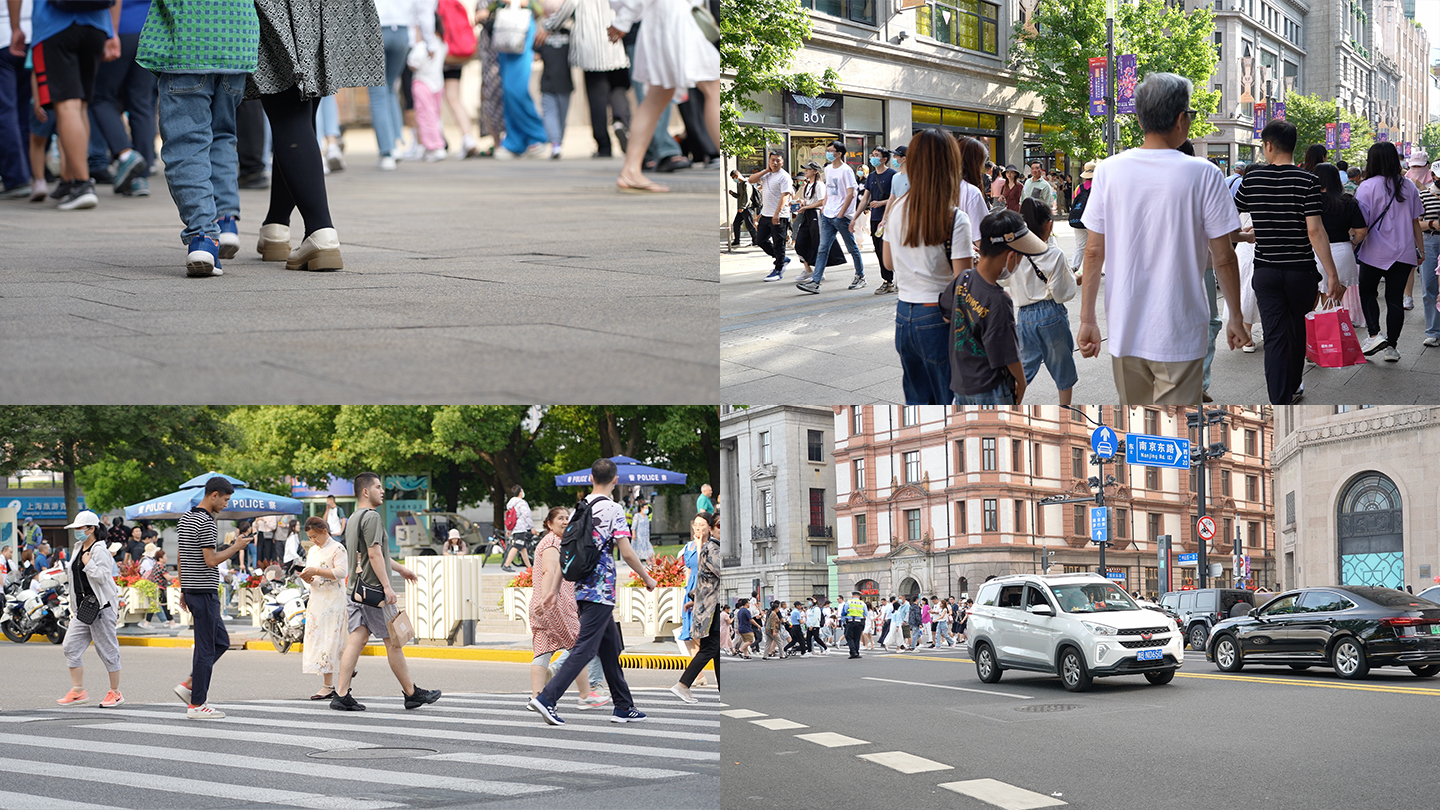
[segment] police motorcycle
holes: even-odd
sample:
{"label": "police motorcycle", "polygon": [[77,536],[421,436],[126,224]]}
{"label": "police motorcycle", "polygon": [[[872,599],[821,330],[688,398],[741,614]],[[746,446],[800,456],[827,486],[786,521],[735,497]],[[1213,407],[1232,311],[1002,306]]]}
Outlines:
{"label": "police motorcycle", "polygon": [[280,654],[286,654],[294,643],[303,642],[305,633],[305,621],[308,604],[308,590],[302,586],[294,576],[282,579],[278,567],[272,566],[265,574],[266,581],[261,587],[266,598],[261,616],[261,629]]}
{"label": "police motorcycle", "polygon": [[15,643],[25,643],[34,634],[44,635],[53,644],[62,644],[69,622],[68,593],[67,589],[68,573],[64,565],[57,565],[36,574],[27,586],[9,595],[0,620],[0,630],[6,638]]}

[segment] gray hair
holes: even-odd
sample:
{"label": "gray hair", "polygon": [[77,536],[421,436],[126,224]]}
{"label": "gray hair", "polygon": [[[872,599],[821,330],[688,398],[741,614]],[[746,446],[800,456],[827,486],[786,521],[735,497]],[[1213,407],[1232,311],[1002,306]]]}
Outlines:
{"label": "gray hair", "polygon": [[1135,98],[1137,119],[1143,131],[1159,133],[1169,132],[1174,128],[1177,118],[1189,108],[1193,87],[1191,80],[1177,74],[1160,72],[1148,74],[1137,89]]}

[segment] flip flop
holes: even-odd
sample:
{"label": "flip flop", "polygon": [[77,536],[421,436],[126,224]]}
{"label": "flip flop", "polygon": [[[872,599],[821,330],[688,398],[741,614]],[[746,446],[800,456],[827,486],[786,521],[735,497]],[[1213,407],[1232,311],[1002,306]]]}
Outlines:
{"label": "flip flop", "polygon": [[643,184],[633,184],[621,178],[616,181],[618,190],[622,193],[669,193],[670,188],[646,180]]}

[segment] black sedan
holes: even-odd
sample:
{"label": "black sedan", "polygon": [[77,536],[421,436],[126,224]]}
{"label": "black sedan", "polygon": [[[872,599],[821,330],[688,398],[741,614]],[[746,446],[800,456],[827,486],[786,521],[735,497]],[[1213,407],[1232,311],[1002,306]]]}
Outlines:
{"label": "black sedan", "polygon": [[1408,666],[1418,677],[1430,677],[1440,673],[1440,605],[1397,590],[1355,586],[1335,586],[1286,591],[1248,615],[1224,620],[1213,628],[1206,647],[1206,658],[1226,672],[1238,672],[1246,665],[1287,665],[1298,671],[1317,666],[1332,667],[1341,678],[1363,678],[1373,666]]}

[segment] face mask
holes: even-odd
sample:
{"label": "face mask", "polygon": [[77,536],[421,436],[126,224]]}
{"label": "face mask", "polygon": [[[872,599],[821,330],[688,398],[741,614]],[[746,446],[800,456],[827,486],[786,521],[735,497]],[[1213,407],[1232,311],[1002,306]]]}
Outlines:
{"label": "face mask", "polygon": [[835,159],[835,153],[828,151],[825,154],[827,162],[833,162]]}
{"label": "face mask", "polygon": [[88,538],[87,532],[83,529],[76,529],[74,532],[75,538],[82,541]]}
{"label": "face mask", "polygon": [[892,158],[890,166],[897,169],[901,166],[900,165],[899,160],[895,158]]}
{"label": "face mask", "polygon": [[[1003,268],[998,277],[998,281],[1004,281],[1010,278],[1013,274],[1018,266],[1018,261],[1015,267],[1011,267],[1007,260],[1007,265]],[[1010,252],[1013,257],[1017,257],[1021,254],[1016,253],[1012,250]]]}
{"label": "face mask", "polygon": [[882,159],[878,157],[870,157],[870,165],[877,168],[882,164]]}

